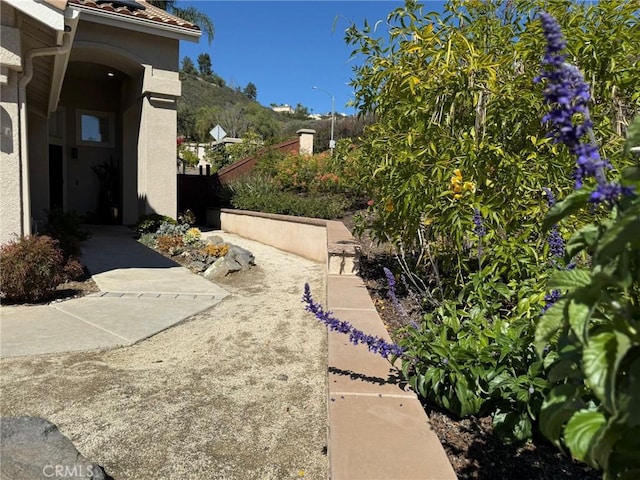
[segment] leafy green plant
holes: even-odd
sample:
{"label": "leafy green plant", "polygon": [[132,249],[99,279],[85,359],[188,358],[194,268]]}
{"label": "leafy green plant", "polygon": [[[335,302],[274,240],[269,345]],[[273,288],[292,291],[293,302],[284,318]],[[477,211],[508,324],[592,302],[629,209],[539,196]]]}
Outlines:
{"label": "leafy green plant", "polygon": [[155,213],[142,216],[138,222],[133,228],[137,235],[142,235],[150,233],[155,233],[160,227],[164,223],[172,224],[176,226],[178,222],[173,218]]}
{"label": "leafy green plant", "polygon": [[47,220],[44,226],[44,230],[45,234],[52,237],[58,241],[65,258],[76,257],[80,254],[81,249],[80,246],[81,242],[90,238],[91,233],[82,227],[83,217],[76,212],[65,212],[60,209],[47,210]]}
{"label": "leafy green plant", "polygon": [[34,302],[44,299],[50,295],[58,285],[70,278],[75,278],[83,273],[82,266],[76,261],[72,259],[66,261],[57,241],[48,236],[33,235],[15,240],[0,247],[0,288],[3,298],[18,301]]}
{"label": "leafy green plant", "polygon": [[[450,0],[442,13],[425,13],[417,2],[409,1],[388,16],[387,38],[365,22],[361,29],[353,25],[346,30],[346,40],[363,60],[354,71],[355,105],[361,112],[375,114],[375,122],[367,127],[359,144],[347,153],[358,178],[354,183],[367,194],[369,209],[360,228],[367,229],[378,240],[392,243],[398,252],[409,252],[416,261],[403,267],[407,278],[420,287],[426,312],[423,325],[403,331],[401,343],[408,351],[402,367],[417,391],[459,415],[480,411],[493,414],[495,429],[508,439],[523,440],[529,436],[538,422],[542,397],[547,393],[547,373],[557,357],[554,342],[540,359],[534,352],[534,327],[544,306],[546,278],[557,268],[541,226],[546,214],[545,188],[562,197],[572,191],[573,156],[540,129],[544,86],[534,81],[545,46],[538,14],[544,7],[556,15],[570,39],[568,58],[575,58],[593,84],[594,105],[589,117],[602,139],[602,153],[618,171],[633,163],[621,154],[625,124],[640,107],[640,96],[632,72],[637,70],[637,58],[625,52],[640,51],[640,36],[630,33],[638,28],[638,8],[631,2],[609,0],[582,4],[562,0],[542,1],[472,1]],[[560,237],[577,228],[582,242],[594,238],[588,212],[573,208],[556,232]],[[583,254],[579,264],[584,266],[589,256]]]}
{"label": "leafy green plant", "polygon": [[233,193],[231,203],[235,208],[262,212],[327,219],[340,218],[350,203],[342,194],[302,194],[290,191],[282,191],[279,184],[270,177],[263,174],[256,174],[237,180],[229,185]]}
{"label": "leafy green plant", "polygon": [[[551,345],[556,347],[548,378],[552,387],[542,407],[541,430],[559,448],[566,446],[574,457],[604,472],[604,479],[635,478],[640,474],[640,418],[637,407],[640,397],[640,303],[640,195],[640,166],[624,168],[618,179],[607,180],[606,170],[612,168],[600,155],[589,113],[589,86],[578,69],[565,62],[565,43],[558,22],[550,14],[542,14],[541,18],[548,44],[541,75],[550,112],[546,116],[553,137],[576,156],[576,190],[552,208],[542,226],[548,230],[558,223],[569,219],[577,211],[599,211],[594,220],[576,231],[566,245],[565,261],[569,261],[577,254],[586,253],[591,261],[576,268],[560,270],[554,273],[548,282],[550,306],[536,327],[535,347],[540,355]],[[636,117],[629,130],[625,153],[631,152],[640,130],[640,117]]]}

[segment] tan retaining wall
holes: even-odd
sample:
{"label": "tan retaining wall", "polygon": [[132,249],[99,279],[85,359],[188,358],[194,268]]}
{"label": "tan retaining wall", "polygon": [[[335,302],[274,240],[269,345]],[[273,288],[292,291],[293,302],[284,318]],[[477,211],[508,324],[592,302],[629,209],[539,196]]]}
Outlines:
{"label": "tan retaining wall", "polygon": [[[429,420],[417,396],[401,382],[397,372],[388,361],[369,352],[364,345],[353,346],[346,335],[333,332],[328,332],[328,426],[329,478],[333,480],[452,480],[457,478],[441,444],[431,427]],[[337,318],[348,321],[357,328],[368,334],[391,340],[362,280],[357,275],[355,264],[357,244],[346,227],[341,222],[223,209],[220,214],[220,229],[308,258],[327,263],[327,285],[325,310],[332,311]]]}

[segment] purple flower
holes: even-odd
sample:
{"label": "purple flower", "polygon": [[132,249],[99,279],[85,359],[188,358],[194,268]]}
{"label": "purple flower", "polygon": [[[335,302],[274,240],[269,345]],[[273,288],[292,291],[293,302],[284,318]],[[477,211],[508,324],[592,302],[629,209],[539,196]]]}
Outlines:
{"label": "purple flower", "polygon": [[479,210],[480,209],[475,209],[473,214],[474,232],[477,236],[481,238],[486,235],[486,229],[484,226],[484,220]]}
{"label": "purple flower", "polygon": [[544,187],[543,190],[547,196],[547,203],[549,207],[551,207],[555,205],[556,201],[555,196],[551,190],[550,188]]}
{"label": "purple flower", "polygon": [[313,313],[316,319],[326,324],[331,331],[335,331],[349,335],[349,339],[354,345],[365,344],[371,352],[379,354],[386,359],[390,355],[401,357],[404,355],[404,349],[396,344],[386,342],[384,339],[366,334],[362,331],[355,328],[348,322],[339,320],[332,316],[332,312],[324,312],[321,305],[317,304],[312,298],[309,285],[305,283],[303,299],[303,302],[306,303],[305,310]]}
{"label": "purple flower", "polygon": [[[605,170],[611,168],[611,164],[601,157],[592,132],[593,125],[590,119],[588,104],[590,100],[590,89],[578,68],[565,62],[566,56],[563,52],[566,46],[560,27],[554,17],[543,12],[540,16],[545,37],[547,41],[546,51],[542,61],[541,75],[533,81],[538,82],[545,79],[544,100],[550,107],[549,113],[544,116],[542,121],[551,125],[550,137],[557,143],[564,143],[576,158],[576,169],[574,173],[575,189],[582,188],[584,179],[591,177],[597,181],[597,187],[589,200],[594,203],[606,202],[611,204],[622,194],[631,194],[633,190],[614,183],[606,183]],[[585,136],[589,137],[587,141],[582,141]]]}
{"label": "purple flower", "polygon": [[545,295],[545,299],[546,303],[544,307],[542,309],[541,314],[543,314],[560,299],[562,295],[561,294],[560,290],[555,289]]}
{"label": "purple flower", "polygon": [[402,316],[406,316],[406,313],[399,301],[396,294],[396,283],[395,278],[393,274],[387,267],[382,267],[387,281],[388,287],[388,294],[397,312]]}
{"label": "purple flower", "polygon": [[551,230],[549,235],[548,242],[550,249],[550,254],[554,257],[563,257],[565,252],[565,243],[559,231],[558,225],[554,225]]}

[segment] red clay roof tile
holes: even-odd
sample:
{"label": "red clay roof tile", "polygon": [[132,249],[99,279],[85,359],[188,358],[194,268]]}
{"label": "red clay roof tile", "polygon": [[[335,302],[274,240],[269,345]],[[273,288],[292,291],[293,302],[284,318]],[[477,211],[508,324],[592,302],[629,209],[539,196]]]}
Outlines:
{"label": "red clay roof tile", "polygon": [[124,6],[118,5],[118,1],[112,2],[102,2],[98,3],[93,0],[68,0],[68,4],[73,5],[77,5],[89,9],[94,9],[109,13],[114,13],[122,15],[134,16],[138,18],[155,22],[166,25],[171,25],[196,30],[200,30],[198,26],[173,15],[157,7],[151,5],[144,0],[137,0],[135,1],[145,9],[137,9],[133,11]]}

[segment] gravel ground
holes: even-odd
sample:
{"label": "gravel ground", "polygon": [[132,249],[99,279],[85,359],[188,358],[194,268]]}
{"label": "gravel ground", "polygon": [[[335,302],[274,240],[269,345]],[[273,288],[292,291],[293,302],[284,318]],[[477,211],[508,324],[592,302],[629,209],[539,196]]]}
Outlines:
{"label": "gravel ground", "polygon": [[39,415],[56,424],[86,458],[99,464],[115,479],[279,479],[295,478],[324,479],[327,475],[326,440],[326,330],[304,311],[301,300],[305,281],[317,292],[324,291],[324,266],[230,234],[221,234],[224,239],[253,251],[258,265],[247,272],[237,272],[218,283],[232,294],[213,308],[132,347],[68,354],[6,359],[0,360],[0,415]]}

